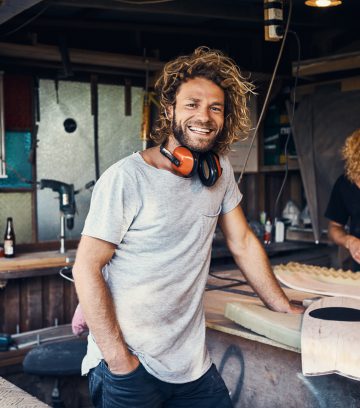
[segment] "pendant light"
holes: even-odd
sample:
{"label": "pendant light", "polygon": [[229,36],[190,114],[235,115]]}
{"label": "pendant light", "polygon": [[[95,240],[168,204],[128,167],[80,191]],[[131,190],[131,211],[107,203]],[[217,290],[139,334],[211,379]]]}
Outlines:
{"label": "pendant light", "polygon": [[340,0],[306,0],[305,3],[307,5],[313,7],[324,7],[322,8],[328,7],[337,6],[342,4],[342,1]]}

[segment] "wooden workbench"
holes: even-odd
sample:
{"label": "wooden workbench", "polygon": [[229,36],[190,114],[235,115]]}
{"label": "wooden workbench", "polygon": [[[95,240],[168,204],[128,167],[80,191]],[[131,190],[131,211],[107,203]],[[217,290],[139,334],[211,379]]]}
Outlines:
{"label": "wooden workbench", "polygon": [[3,280],[21,278],[32,276],[40,276],[58,273],[59,268],[66,266],[72,266],[75,258],[76,250],[70,250],[62,254],[58,251],[47,251],[24,253],[20,254],[13,258],[0,258],[0,279]]}
{"label": "wooden workbench", "polygon": [[59,274],[60,269],[64,267],[72,267],[76,252],[73,248],[62,255],[57,250],[47,251],[36,251],[21,253],[13,258],[0,258],[0,305],[0,332],[11,334],[44,328],[62,324],[70,323],[77,304],[77,300],[74,284],[62,278]]}
{"label": "wooden workbench", "polygon": [[[212,358],[230,390],[235,408],[242,407],[273,408],[323,408],[360,407],[360,382],[336,375],[329,375],[310,377],[302,376],[300,350],[280,343],[257,334],[238,325],[225,317],[224,312],[226,303],[231,302],[243,301],[262,304],[259,299],[243,295],[216,290],[205,293],[205,304],[207,331],[207,344]],[[311,296],[311,294],[290,289],[285,289],[287,296],[291,299],[300,301]],[[242,277],[235,271],[226,271],[225,276]],[[252,292],[251,287],[242,284],[238,289]],[[210,278],[211,283],[221,285],[227,282]]]}

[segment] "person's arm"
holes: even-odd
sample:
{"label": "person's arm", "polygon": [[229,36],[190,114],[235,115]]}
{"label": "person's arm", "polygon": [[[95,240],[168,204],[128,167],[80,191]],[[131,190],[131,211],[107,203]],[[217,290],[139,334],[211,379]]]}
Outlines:
{"label": "person's arm", "polygon": [[360,263],[360,239],[354,236],[347,233],[343,225],[336,222],[330,220],[328,224],[328,235],[331,240],[338,245],[342,246],[347,249],[348,249],[352,257],[356,262]]}
{"label": "person's arm", "polygon": [[114,254],[115,245],[109,242],[83,235],[78,248],[75,263],[73,269],[73,274],[77,292],[86,322],[111,372],[115,374],[124,374],[130,372],[136,368],[139,364],[138,358],[129,352],[124,340],[117,320],[112,296],[104,279],[102,273],[102,269],[108,262]]}
{"label": "person's arm", "polygon": [[236,263],[254,290],[269,309],[280,312],[291,313],[302,313],[305,309],[291,304],[278,282],[273,272],[266,253],[260,242],[250,228],[247,223],[241,207],[239,205],[231,211],[219,217],[219,225],[224,235],[228,247]]}

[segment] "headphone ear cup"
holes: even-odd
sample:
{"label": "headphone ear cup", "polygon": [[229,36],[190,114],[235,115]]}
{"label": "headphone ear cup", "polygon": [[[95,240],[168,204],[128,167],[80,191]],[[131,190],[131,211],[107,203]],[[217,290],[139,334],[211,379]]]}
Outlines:
{"label": "headphone ear cup", "polygon": [[187,148],[183,146],[179,146],[174,149],[173,154],[180,162],[179,166],[172,164],[173,169],[185,177],[191,177],[197,172],[198,166],[199,157],[197,153],[193,152]]}
{"label": "headphone ear cup", "polygon": [[198,171],[200,179],[205,186],[209,187],[213,186],[220,177],[222,173],[222,169],[220,165],[220,161],[218,155],[212,151],[201,154],[199,160],[199,167]]}

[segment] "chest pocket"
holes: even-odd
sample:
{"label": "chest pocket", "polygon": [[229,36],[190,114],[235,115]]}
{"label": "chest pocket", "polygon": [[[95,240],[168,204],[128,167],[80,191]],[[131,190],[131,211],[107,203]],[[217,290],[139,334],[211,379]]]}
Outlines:
{"label": "chest pocket", "polygon": [[217,217],[220,213],[222,208],[221,204],[218,209],[214,211],[214,210],[209,209],[206,214],[204,212],[203,216],[205,217],[212,218]]}
{"label": "chest pocket", "polygon": [[220,205],[215,211],[213,210],[209,210],[208,208],[207,214],[202,214],[202,234],[203,236],[212,240],[213,234],[215,230],[217,222],[217,220],[222,208]]}

